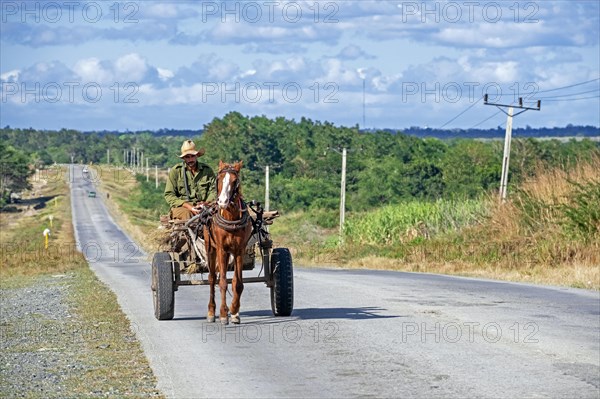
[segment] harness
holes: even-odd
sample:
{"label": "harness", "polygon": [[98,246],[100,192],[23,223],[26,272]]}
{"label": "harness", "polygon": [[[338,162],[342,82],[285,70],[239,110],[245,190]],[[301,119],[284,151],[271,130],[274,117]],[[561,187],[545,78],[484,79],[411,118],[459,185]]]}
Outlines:
{"label": "harness", "polygon": [[231,221],[224,218],[219,212],[215,213],[212,220],[220,228],[229,232],[234,232],[241,229],[246,227],[249,217],[249,215],[246,207],[240,210],[242,211],[242,215],[241,219]]}

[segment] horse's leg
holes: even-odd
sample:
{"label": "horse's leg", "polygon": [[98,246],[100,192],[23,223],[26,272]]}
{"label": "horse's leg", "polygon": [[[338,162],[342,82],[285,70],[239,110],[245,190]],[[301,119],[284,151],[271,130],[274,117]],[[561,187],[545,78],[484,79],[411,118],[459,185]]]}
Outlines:
{"label": "horse's leg", "polygon": [[209,275],[208,277],[210,289],[210,295],[209,299],[207,321],[210,322],[215,322],[215,312],[216,308],[215,297],[216,270],[217,266],[216,261],[216,254],[214,249],[211,249],[207,254],[207,259],[209,267]]}
{"label": "horse's leg", "polygon": [[226,325],[229,321],[228,316],[229,310],[227,306],[227,267],[228,253],[221,248],[218,247],[216,256],[219,273],[219,284],[221,295],[220,318],[220,323]]}
{"label": "horse's leg", "polygon": [[242,275],[243,269],[243,252],[242,252],[235,255],[235,264],[234,275],[232,281],[233,297],[231,307],[231,317],[232,323],[237,324],[241,322],[239,315],[240,303],[242,293],[244,288]]}

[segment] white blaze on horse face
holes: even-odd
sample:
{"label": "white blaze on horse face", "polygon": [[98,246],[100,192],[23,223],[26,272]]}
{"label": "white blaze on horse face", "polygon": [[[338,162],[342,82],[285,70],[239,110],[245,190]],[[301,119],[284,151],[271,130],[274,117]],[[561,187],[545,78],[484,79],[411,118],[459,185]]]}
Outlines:
{"label": "white blaze on horse face", "polygon": [[218,199],[218,204],[220,208],[225,208],[227,207],[229,203],[230,189],[230,174],[226,173],[222,183],[221,193],[220,191]]}

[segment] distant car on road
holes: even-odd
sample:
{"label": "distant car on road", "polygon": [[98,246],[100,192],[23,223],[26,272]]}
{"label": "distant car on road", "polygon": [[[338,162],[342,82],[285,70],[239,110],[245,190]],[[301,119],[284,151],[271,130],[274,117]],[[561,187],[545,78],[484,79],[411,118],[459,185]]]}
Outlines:
{"label": "distant car on road", "polygon": [[88,193],[88,197],[93,198],[97,197],[96,196],[96,192],[94,191],[89,191]]}

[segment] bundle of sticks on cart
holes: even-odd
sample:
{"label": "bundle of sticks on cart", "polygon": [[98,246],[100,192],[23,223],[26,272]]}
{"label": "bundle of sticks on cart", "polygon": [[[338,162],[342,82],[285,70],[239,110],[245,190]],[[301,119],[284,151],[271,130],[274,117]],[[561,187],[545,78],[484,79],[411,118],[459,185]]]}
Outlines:
{"label": "bundle of sticks on cart", "polygon": [[[214,203],[210,203],[202,207],[200,213],[188,220],[171,219],[167,216],[161,216],[161,226],[168,231],[167,243],[169,247],[168,251],[173,253],[181,266],[181,270],[188,274],[208,272],[208,268],[205,245],[203,237],[203,228],[213,223],[213,218],[218,217],[218,206]],[[266,227],[272,224],[275,218],[281,216],[277,210],[265,211],[259,202],[253,201],[247,204],[247,212],[253,227],[252,234],[248,242],[244,259],[244,270],[250,270],[254,268],[255,258],[255,248],[257,243],[261,251],[272,248],[272,242]],[[231,258],[227,269],[232,270],[233,266],[233,259]]]}

